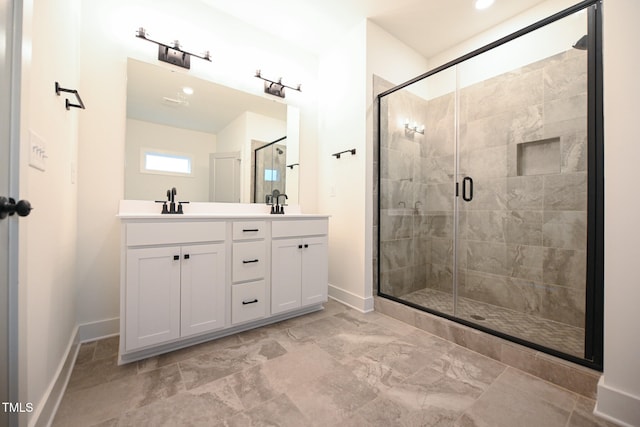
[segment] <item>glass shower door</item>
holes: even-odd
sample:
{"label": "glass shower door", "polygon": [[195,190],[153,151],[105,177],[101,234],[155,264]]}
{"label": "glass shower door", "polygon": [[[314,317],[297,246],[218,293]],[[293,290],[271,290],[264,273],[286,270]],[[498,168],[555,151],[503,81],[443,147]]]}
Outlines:
{"label": "glass shower door", "polygon": [[583,37],[587,32],[587,15],[583,10],[458,64],[459,135],[458,142],[459,166],[457,296],[456,317],[514,337],[579,357],[584,357],[587,223],[587,114],[588,62]]}
{"label": "glass shower door", "polygon": [[387,95],[380,100],[380,154],[379,243],[380,247],[379,270],[379,292],[407,303],[451,316],[454,312],[454,287],[455,137],[455,96],[456,80],[455,69],[451,68],[427,77]]}

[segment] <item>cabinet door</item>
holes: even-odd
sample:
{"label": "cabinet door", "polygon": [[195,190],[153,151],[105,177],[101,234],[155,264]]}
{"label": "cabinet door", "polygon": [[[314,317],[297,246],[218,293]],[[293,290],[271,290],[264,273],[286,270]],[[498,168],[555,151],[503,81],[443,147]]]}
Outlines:
{"label": "cabinet door", "polygon": [[126,277],[126,313],[125,346],[127,351],[172,340],[178,338],[180,333],[180,247],[159,247],[154,248],[128,249],[127,254]]}
{"label": "cabinet door", "polygon": [[226,304],[225,293],[225,243],[187,246],[182,247],[181,257],[182,261],[181,288],[181,336],[184,337],[225,327],[225,308]]}
{"label": "cabinet door", "polygon": [[300,239],[272,240],[272,267],[271,300],[271,313],[275,314],[300,307],[301,303],[301,290],[300,286],[301,270],[301,257],[302,251]]}
{"label": "cabinet door", "polygon": [[302,295],[301,305],[304,306],[327,302],[328,282],[328,251],[327,236],[321,237],[303,238],[301,291]]}

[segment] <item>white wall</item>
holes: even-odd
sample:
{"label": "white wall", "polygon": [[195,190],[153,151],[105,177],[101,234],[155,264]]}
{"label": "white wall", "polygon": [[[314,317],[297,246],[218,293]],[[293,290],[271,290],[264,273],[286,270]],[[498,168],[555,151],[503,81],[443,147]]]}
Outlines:
{"label": "white wall", "polygon": [[[365,141],[366,84],[363,80],[366,70],[366,23],[364,20],[341,40],[338,46],[324,54],[320,59],[319,134],[320,146],[318,152],[319,175],[318,202],[321,213],[332,215],[329,221],[329,294],[361,310],[370,310],[372,306],[371,295],[364,290],[365,276],[365,241],[367,233],[365,219],[365,195],[367,151]],[[345,153],[338,160],[330,154],[356,148],[356,155]]]}
{"label": "white wall", "polygon": [[[449,49],[433,56],[429,58],[430,68],[435,68],[497,40],[573,5],[580,2],[577,0],[550,0],[541,3],[518,15]],[[543,47],[542,52],[548,48],[553,48],[556,42],[554,41],[553,46]]]}
{"label": "white wall", "polygon": [[[319,175],[318,203],[322,213],[331,215],[329,234],[329,271],[330,295],[363,311],[373,309],[372,269],[373,179],[373,155],[372,116],[373,108],[372,77],[374,73],[393,81],[400,83],[424,71],[427,62],[419,55],[371,22],[363,20],[346,35],[337,46],[323,54],[320,60],[320,79],[321,83],[319,125],[320,149],[318,153]],[[356,156],[346,153],[338,160],[330,154],[356,148]]]}
{"label": "white wall", "polygon": [[80,91],[87,106],[79,127],[78,196],[78,247],[77,268],[78,290],[78,322],[85,323],[119,317],[119,222],[115,217],[124,187],[124,145],[126,118],[126,66],[128,57],[156,64],[157,46],[134,36],[136,29],[142,25],[156,38],[169,41],[179,39],[184,48],[196,52],[209,49],[213,59],[212,63],[192,58],[190,74],[264,97],[262,81],[254,77],[255,69],[262,68],[263,74],[281,76],[303,84],[303,92],[287,92],[287,102],[300,108],[301,172],[301,204],[304,211],[316,211],[315,175],[315,153],[317,141],[317,59],[312,55],[195,1],[176,7],[175,1],[163,0],[82,0],[81,35]]}
{"label": "white wall", "polygon": [[[165,194],[167,189],[176,187],[178,191],[177,200],[192,201],[207,201],[209,197],[209,153],[216,152],[216,135],[208,133],[173,127],[144,121],[127,118],[126,129],[126,162],[125,173],[126,179],[125,198],[137,200],[166,200]],[[141,149],[152,149],[190,156],[192,160],[192,176],[175,176],[163,174],[151,174],[141,172]],[[176,141],[180,142],[180,149],[176,151]]]}
{"label": "white wall", "polygon": [[603,14],[604,95],[605,151],[605,309],[604,372],[598,387],[597,413],[629,426],[640,426],[640,334],[637,329],[640,324],[640,311],[637,304],[640,300],[640,278],[637,269],[639,255],[640,229],[639,217],[640,200],[626,189],[633,188],[640,158],[640,129],[637,124],[640,113],[640,81],[637,76],[640,65],[640,51],[635,43],[640,39],[640,28],[637,21],[640,16],[640,3],[636,0],[605,0]]}
{"label": "white wall", "polygon": [[[76,169],[78,137],[77,132],[78,117],[84,112],[76,109],[66,110],[64,103],[65,96],[56,96],[53,82],[58,81],[64,88],[79,88],[78,67],[78,20],[79,0],[64,0],[56,1],[36,0],[24,2],[23,55],[20,143],[20,197],[29,200],[34,208],[29,217],[20,220],[19,294],[20,328],[20,401],[33,403],[35,411],[21,419],[21,425],[35,422],[52,387],[75,334],[76,320],[75,282],[77,199]],[[46,168],[43,172],[29,167],[30,137],[32,132],[38,135],[46,145]]]}

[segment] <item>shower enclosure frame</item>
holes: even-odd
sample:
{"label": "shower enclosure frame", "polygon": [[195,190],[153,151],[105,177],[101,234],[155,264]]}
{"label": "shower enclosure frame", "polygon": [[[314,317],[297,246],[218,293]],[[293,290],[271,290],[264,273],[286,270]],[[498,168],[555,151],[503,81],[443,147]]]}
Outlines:
{"label": "shower enclosure frame", "polygon": [[[381,289],[381,225],[377,226],[377,295],[447,319],[502,338],[599,371],[603,369],[604,268],[604,155],[602,57],[602,0],[585,0],[559,12],[416,77],[381,93],[376,96],[377,120],[377,150],[381,153],[382,130],[381,103],[383,98],[412,84],[462,63],[468,60],[584,9],[588,10],[587,26],[588,30],[587,65],[587,152],[587,217],[585,327],[584,357],[582,358],[460,318],[452,315],[419,305],[385,293]],[[381,199],[382,161],[379,153],[377,176],[377,205],[378,218],[381,218]],[[457,286],[454,281],[453,298],[456,305]],[[454,185],[459,186],[457,179]],[[454,265],[454,276],[457,269]]]}

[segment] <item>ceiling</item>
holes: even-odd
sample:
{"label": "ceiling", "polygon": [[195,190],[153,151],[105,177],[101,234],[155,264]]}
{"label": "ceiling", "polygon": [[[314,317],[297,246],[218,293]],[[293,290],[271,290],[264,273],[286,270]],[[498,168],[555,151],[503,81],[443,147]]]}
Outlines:
{"label": "ceiling", "polygon": [[340,38],[362,20],[368,18],[425,57],[429,58],[546,0],[498,0],[488,9],[479,11],[474,8],[474,0],[232,0],[199,0],[204,3],[276,36],[283,38],[307,50],[317,54],[340,42]]}

